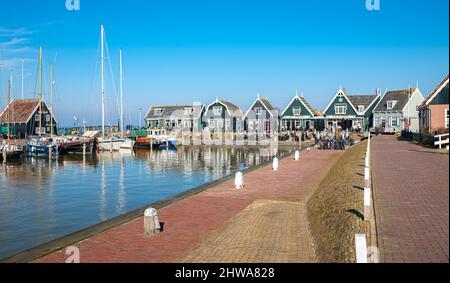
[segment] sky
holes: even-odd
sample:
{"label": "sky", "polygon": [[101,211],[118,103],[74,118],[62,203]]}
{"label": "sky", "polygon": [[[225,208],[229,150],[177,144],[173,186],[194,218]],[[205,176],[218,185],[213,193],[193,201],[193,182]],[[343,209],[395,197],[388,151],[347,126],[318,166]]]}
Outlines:
{"label": "sky", "polygon": [[107,122],[118,124],[118,89],[119,49],[123,48],[124,88],[125,123],[137,125],[151,105],[203,103],[208,104],[219,98],[233,102],[244,111],[252,104],[258,93],[283,110],[296,93],[301,94],[318,110],[323,110],[341,86],[350,94],[374,94],[376,89],[400,89],[418,85],[425,97],[449,72],[449,0],[380,0],[380,11],[368,11],[365,0],[318,0],[314,1],[264,0],[116,0],[80,0],[80,10],[66,10],[66,0],[2,0],[0,12],[0,107],[4,107],[7,100],[7,81],[12,76],[12,96],[19,99],[22,95],[21,80],[21,61],[24,60],[24,97],[29,98],[37,97],[38,73],[38,49],[42,45],[44,61],[44,99],[49,102],[50,82],[50,64],[54,64],[55,112],[60,126],[72,126],[77,118],[78,123],[99,124],[101,117],[99,47],[100,25],[104,23],[109,54],[106,61],[106,94]]}

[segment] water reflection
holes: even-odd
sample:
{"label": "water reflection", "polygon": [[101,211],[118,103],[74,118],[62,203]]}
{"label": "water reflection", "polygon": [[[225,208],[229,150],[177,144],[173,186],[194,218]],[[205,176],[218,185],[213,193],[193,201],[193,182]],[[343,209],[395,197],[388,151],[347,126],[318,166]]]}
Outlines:
{"label": "water reflection", "polygon": [[108,219],[158,200],[160,200],[248,167],[256,165],[270,158],[271,150],[258,148],[190,147],[182,147],[175,151],[143,150],[134,152],[130,151],[123,151],[115,153],[105,152],[94,156],[88,155],[59,156],[57,160],[49,161],[47,159],[29,158],[20,163],[0,165],[0,258],[4,257]]}

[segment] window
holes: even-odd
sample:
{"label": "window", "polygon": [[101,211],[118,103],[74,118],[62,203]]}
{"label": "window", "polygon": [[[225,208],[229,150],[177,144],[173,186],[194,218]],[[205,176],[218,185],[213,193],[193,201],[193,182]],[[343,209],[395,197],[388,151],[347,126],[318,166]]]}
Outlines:
{"label": "window", "polygon": [[36,114],[35,117],[35,121],[39,121],[39,114]]}
{"label": "window", "polygon": [[222,114],[222,107],[220,106],[215,106],[213,109],[213,111],[214,115],[219,116],[223,115]]}
{"label": "window", "polygon": [[345,115],[346,113],[347,107],[346,105],[343,105],[339,106],[335,106],[335,114],[340,115]]}
{"label": "window", "polygon": [[389,123],[391,127],[399,127],[400,125],[400,117],[389,117]]}
{"label": "window", "polygon": [[214,128],[214,119],[209,119],[208,124],[208,125],[210,128]]}
{"label": "window", "polygon": [[359,105],[358,108],[358,112],[360,113],[364,113],[365,111],[365,106],[363,105]]}
{"label": "window", "polygon": [[395,100],[391,101],[387,101],[387,108],[388,110],[392,110],[395,106],[397,101],[393,101]]}
{"label": "window", "polygon": [[448,129],[449,127],[449,109],[446,109],[445,112],[445,128]]}
{"label": "window", "polygon": [[256,115],[260,116],[258,115],[262,115],[263,110],[262,107],[256,107],[254,108]]}
{"label": "window", "polygon": [[46,121],[49,122],[50,122],[50,115],[46,115]]}
{"label": "window", "polygon": [[224,126],[224,120],[222,119],[217,119],[216,124],[216,128],[218,129],[222,129]]}
{"label": "window", "polygon": [[187,116],[192,114],[193,112],[193,108],[185,108],[184,111],[184,115],[186,115]]}
{"label": "window", "polygon": [[293,114],[294,116],[298,116],[301,115],[301,108],[299,107],[295,107],[297,108],[293,108]]}
{"label": "window", "polygon": [[164,110],[165,109],[158,108],[154,110],[154,114],[155,116],[159,116],[163,114]]}

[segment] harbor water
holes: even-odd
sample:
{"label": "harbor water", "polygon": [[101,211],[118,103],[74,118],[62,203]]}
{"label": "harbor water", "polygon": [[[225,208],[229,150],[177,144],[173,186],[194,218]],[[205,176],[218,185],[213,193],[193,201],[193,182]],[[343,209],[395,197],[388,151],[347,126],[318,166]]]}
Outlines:
{"label": "harbor water", "polygon": [[[76,155],[59,156],[57,160],[49,160],[45,158],[25,158],[19,162],[0,165],[0,259],[98,223],[157,201],[229,175],[238,170],[242,170],[262,163],[271,159],[267,148],[193,147],[181,147],[177,150],[129,151],[109,152],[86,156]],[[285,152],[289,149],[278,149],[278,155]]]}

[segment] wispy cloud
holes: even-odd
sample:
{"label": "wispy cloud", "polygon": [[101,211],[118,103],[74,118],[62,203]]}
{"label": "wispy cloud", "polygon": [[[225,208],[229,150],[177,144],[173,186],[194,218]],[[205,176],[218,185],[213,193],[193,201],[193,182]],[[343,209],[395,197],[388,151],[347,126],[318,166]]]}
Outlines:
{"label": "wispy cloud", "polygon": [[0,48],[3,48],[14,47],[18,45],[26,44],[30,42],[30,39],[28,38],[22,38],[14,37],[6,41],[0,41]]}
{"label": "wispy cloud", "polygon": [[13,29],[0,26],[0,37],[18,37],[35,33],[35,31],[32,31],[25,28],[21,28]]}

